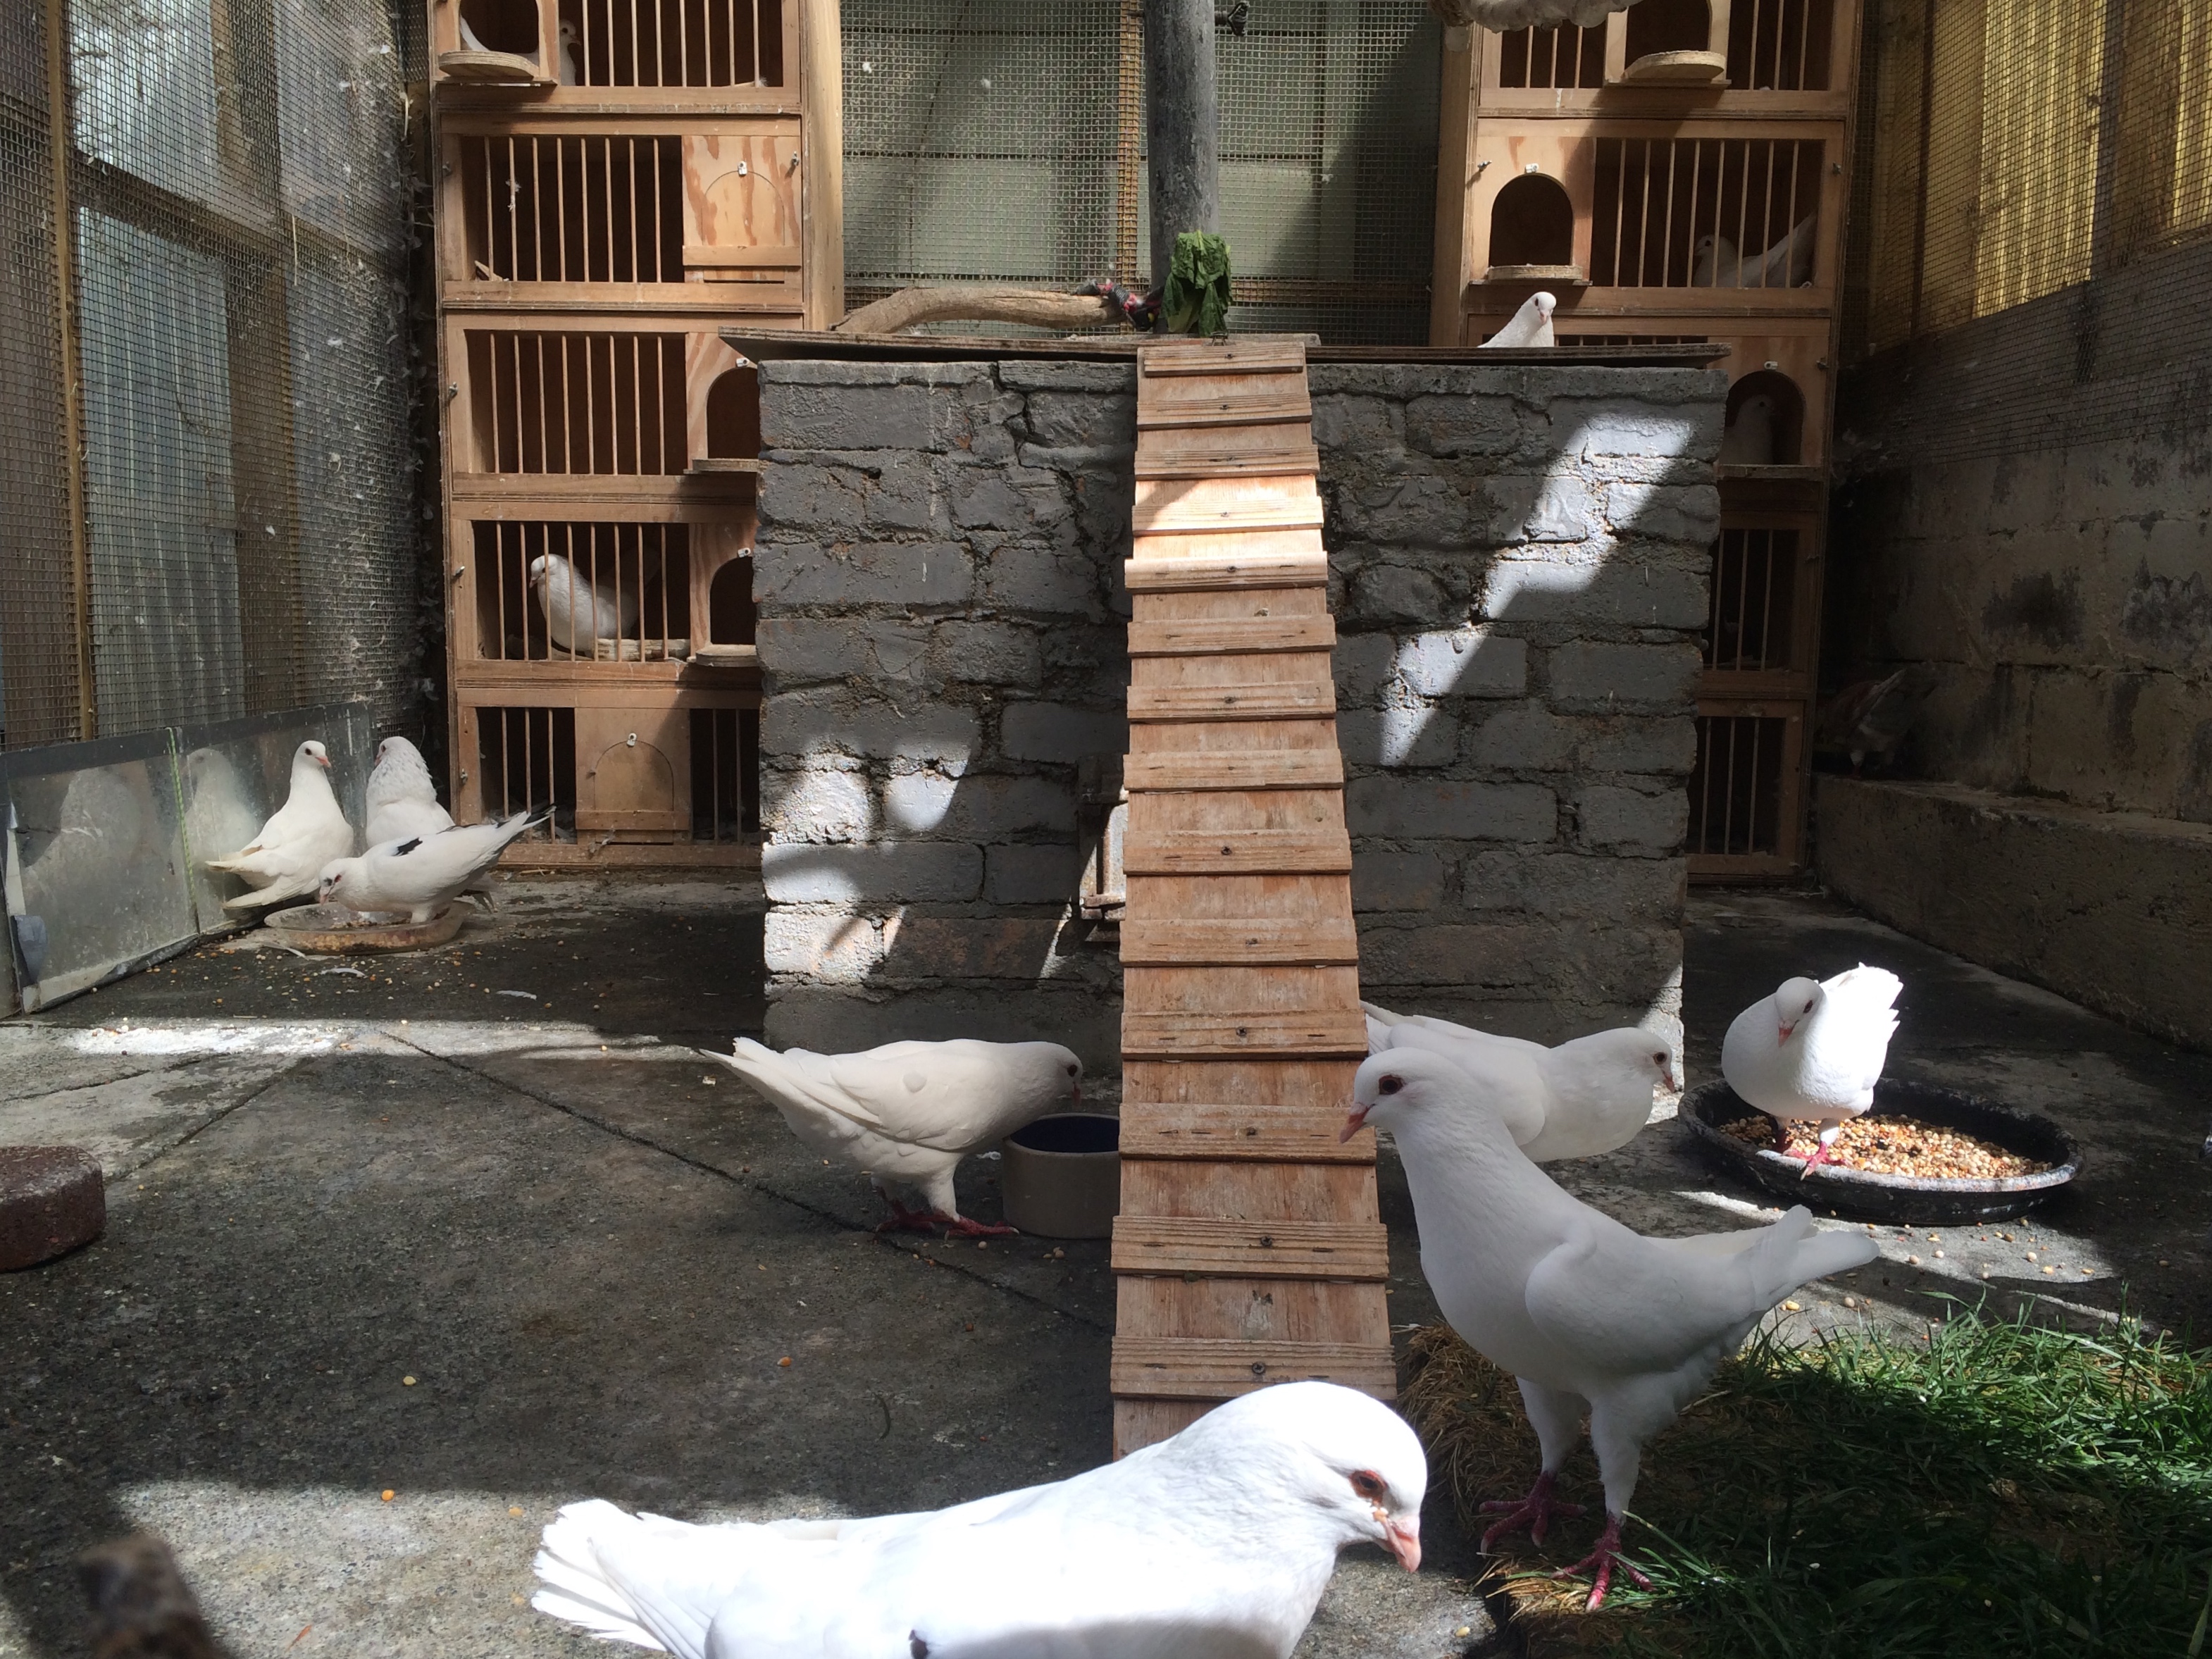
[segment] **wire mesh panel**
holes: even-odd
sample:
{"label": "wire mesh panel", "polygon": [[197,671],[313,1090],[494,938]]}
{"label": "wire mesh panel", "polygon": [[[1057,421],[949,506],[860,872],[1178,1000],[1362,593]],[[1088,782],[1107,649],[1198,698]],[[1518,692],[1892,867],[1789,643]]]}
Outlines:
{"label": "wire mesh panel", "polygon": [[472,275],[508,282],[671,283],[684,281],[682,141],[676,137],[510,135],[462,137],[459,143],[466,252]]}
{"label": "wire mesh panel", "polygon": [[1814,283],[1820,179],[1826,146],[1820,140],[1600,138],[1597,142],[1591,281],[1605,287],[1801,288]]}

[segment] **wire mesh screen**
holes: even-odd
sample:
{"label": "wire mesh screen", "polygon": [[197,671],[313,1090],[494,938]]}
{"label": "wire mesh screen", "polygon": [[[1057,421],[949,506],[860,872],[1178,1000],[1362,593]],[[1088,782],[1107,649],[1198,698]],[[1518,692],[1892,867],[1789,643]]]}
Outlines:
{"label": "wire mesh screen", "polygon": [[1844,356],[1854,360],[1911,343],[1931,368],[1972,368],[1979,378],[1974,419],[1960,422],[1947,403],[1926,399],[1918,425],[1908,402],[1887,411],[1892,445],[1932,459],[2126,435],[2165,395],[2145,384],[2172,380],[2177,398],[2212,347],[2212,10],[2197,0],[2148,0],[2012,9],[1978,0],[1875,0],[1868,9],[1863,50],[1861,181],[1846,280]]}
{"label": "wire mesh screen", "polygon": [[[1110,272],[1127,279],[1152,274],[1146,216],[1141,9],[1130,4],[1039,8],[1005,0],[847,0],[844,10],[847,291],[854,306],[912,283],[996,281],[1073,285]],[[1425,343],[1441,46],[1439,27],[1419,0],[1270,0],[1249,10],[1242,33],[1218,29],[1222,222],[1236,270],[1232,331],[1314,331],[1330,342]]]}
{"label": "wire mesh screen", "polygon": [[[366,697],[380,726],[410,725],[422,667],[416,593],[424,550],[416,505],[416,360],[407,306],[415,183],[398,12],[380,0],[21,0],[0,21],[0,340],[9,396],[0,401],[0,457],[8,508],[0,524],[0,670],[9,746],[229,718],[344,695]],[[62,282],[73,289],[76,337],[63,336]],[[66,112],[58,137],[48,118],[58,86]],[[73,604],[80,587],[90,601],[82,629]],[[64,61],[47,62],[50,29]]]}

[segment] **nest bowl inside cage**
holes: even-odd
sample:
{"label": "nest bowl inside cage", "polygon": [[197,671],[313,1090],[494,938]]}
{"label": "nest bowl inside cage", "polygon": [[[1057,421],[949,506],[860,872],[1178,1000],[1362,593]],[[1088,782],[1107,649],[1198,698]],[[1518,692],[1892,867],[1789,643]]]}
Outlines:
{"label": "nest bowl inside cage", "polygon": [[319,903],[276,911],[266,918],[265,925],[280,942],[297,949],[319,953],[356,953],[396,951],[434,947],[449,942],[459,933],[467,916],[464,907],[455,902],[444,906],[428,921],[416,924],[401,915],[374,912],[356,913],[339,904]]}
{"label": "nest bowl inside cage", "polygon": [[1886,1079],[1876,1085],[1875,1107],[1858,1121],[1878,1133],[1886,1120],[1903,1120],[1966,1135],[2037,1167],[2017,1174],[1964,1177],[1881,1172],[1825,1162],[1807,1172],[1803,1157],[1784,1155],[1726,1132],[1728,1125],[1762,1116],[1720,1080],[1701,1085],[1684,1097],[1679,1115],[1710,1158],[1789,1205],[1802,1203],[1858,1218],[1918,1225],[1976,1224],[2014,1218],[2052,1196],[2077,1176],[2083,1162],[2079,1147],[2063,1130],[2048,1119],[1966,1093],[1927,1084]]}
{"label": "nest bowl inside cage", "polygon": [[1040,1117],[1001,1142],[1001,1178],[1006,1221],[1024,1233],[1061,1240],[1109,1237],[1120,1199],[1118,1117],[1094,1113],[1059,1113]]}

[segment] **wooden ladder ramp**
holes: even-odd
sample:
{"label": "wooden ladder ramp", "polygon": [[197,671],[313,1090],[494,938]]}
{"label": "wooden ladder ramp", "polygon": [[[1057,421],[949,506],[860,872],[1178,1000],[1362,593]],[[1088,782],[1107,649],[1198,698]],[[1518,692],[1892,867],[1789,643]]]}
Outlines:
{"label": "wooden ladder ramp", "polygon": [[1116,1455],[1170,1436],[1218,1401],[1271,1382],[1321,1377],[1393,1398],[1395,1381],[1384,1297],[1389,1242],[1378,1212],[1371,1143],[1337,1140],[1364,1043],[1330,651],[1334,644],[1304,344],[1249,336],[1232,343],[1164,343],[1139,349],[1133,542],[1127,574],[1132,602],[1124,972],[1121,1204],[1112,1241],[1118,1313],[1111,1365]]}

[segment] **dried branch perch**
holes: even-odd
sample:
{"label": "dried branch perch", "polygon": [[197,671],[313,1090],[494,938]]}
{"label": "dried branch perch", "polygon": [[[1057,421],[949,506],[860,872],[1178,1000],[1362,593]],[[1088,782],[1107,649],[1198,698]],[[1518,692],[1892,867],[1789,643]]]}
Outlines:
{"label": "dried branch perch", "polygon": [[1028,325],[1062,331],[1095,328],[1124,322],[1118,310],[1103,295],[1006,287],[945,285],[904,289],[847,314],[832,331],[854,334],[889,334],[927,323],[947,321],[988,322]]}

